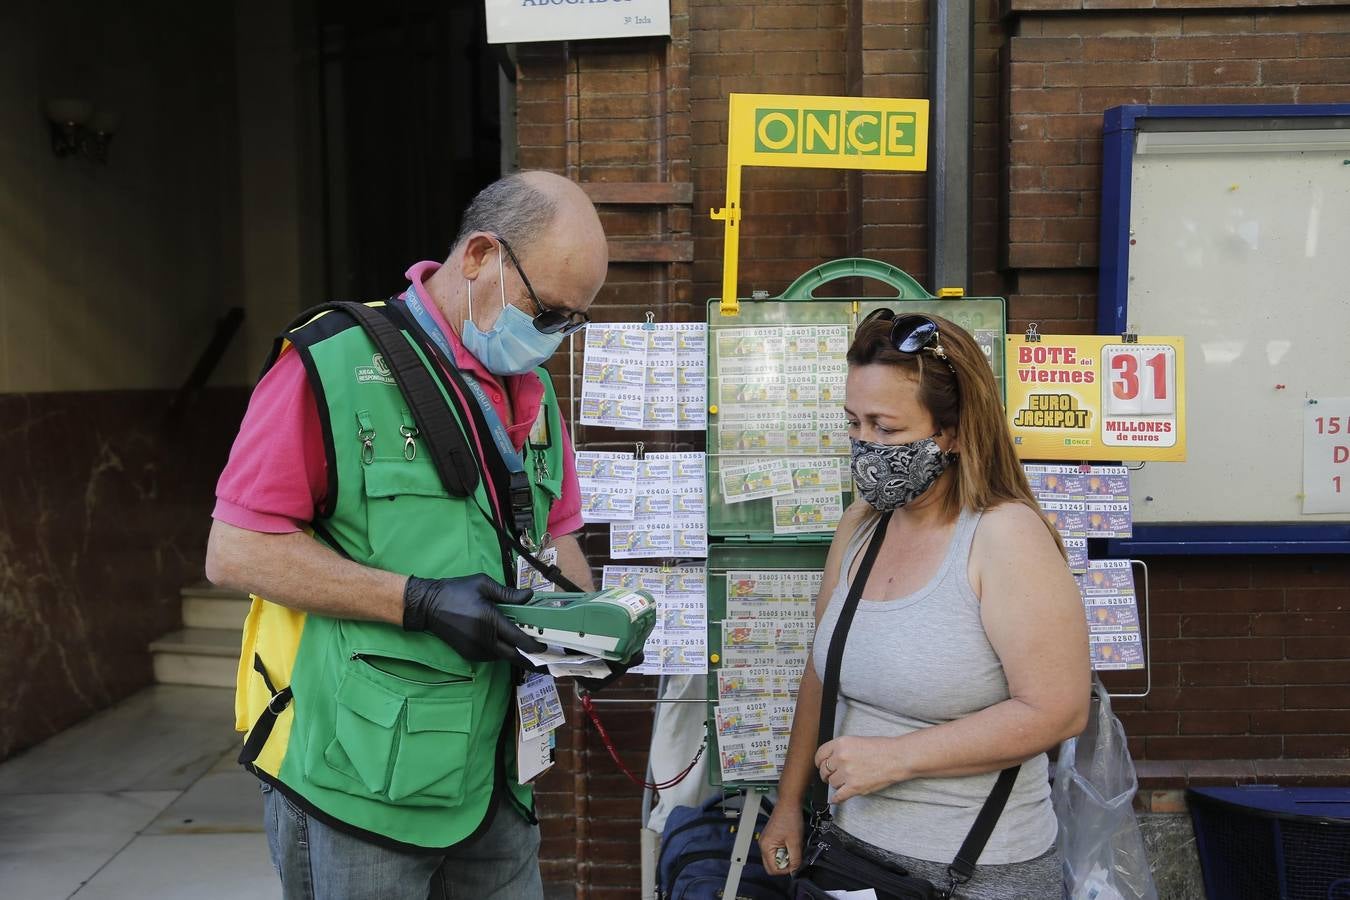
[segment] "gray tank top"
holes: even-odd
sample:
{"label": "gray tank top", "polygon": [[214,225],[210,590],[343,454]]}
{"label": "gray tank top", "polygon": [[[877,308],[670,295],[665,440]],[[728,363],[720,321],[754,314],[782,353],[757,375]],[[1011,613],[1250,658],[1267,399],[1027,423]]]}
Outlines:
{"label": "gray tank top", "polygon": [[[862,598],[846,640],[836,718],[836,735],[893,737],[969,715],[1010,698],[1006,677],[982,626],[979,601],[968,581],[970,549],[981,514],[963,510],[944,559],[928,585],[905,597],[878,602]],[[836,825],[855,837],[896,854],[943,863],[952,861],[998,776],[995,772],[972,776],[917,779],[892,785],[872,794],[849,799],[835,809]],[[978,862],[1004,865],[1038,857],[1053,845],[1058,825],[1050,801],[1047,758],[1043,752],[1023,764],[1005,809]],[[847,545],[838,582],[821,619],[813,648],[814,667],[822,679],[831,639],[849,588],[846,575],[875,530],[879,515],[864,522]]]}

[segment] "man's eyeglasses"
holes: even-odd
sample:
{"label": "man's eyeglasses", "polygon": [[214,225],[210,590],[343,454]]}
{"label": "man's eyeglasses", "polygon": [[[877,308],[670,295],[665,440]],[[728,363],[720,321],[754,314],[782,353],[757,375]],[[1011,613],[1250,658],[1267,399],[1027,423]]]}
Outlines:
{"label": "man's eyeglasses", "polygon": [[514,252],[507,241],[499,235],[492,235],[506,252],[521,279],[537,311],[532,323],[537,331],[546,334],[560,333],[566,336],[588,325],[591,321],[589,315],[583,312],[549,308],[540,301]]}
{"label": "man's eyeglasses", "polygon": [[889,338],[890,345],[899,352],[909,355],[917,355],[925,348],[930,349],[933,354],[944,362],[955,376],[956,371],[942,346],[939,326],[930,318],[917,314],[906,314],[897,316],[892,309],[882,307],[874,311],[864,318],[860,325],[876,320],[892,322]]}

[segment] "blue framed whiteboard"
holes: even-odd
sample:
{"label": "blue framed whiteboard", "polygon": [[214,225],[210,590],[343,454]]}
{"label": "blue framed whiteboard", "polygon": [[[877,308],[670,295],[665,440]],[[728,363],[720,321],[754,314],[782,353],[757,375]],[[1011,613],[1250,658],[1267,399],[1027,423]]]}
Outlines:
{"label": "blue framed whiteboard", "polygon": [[1303,422],[1310,400],[1350,396],[1350,149],[1350,104],[1311,105],[1119,106],[1104,113],[1103,175],[1097,332],[1179,334],[1188,340],[1188,462],[1150,464],[1133,476],[1134,537],[1106,542],[1112,557],[1170,554],[1350,553],[1350,514],[1302,514],[1301,502]]}

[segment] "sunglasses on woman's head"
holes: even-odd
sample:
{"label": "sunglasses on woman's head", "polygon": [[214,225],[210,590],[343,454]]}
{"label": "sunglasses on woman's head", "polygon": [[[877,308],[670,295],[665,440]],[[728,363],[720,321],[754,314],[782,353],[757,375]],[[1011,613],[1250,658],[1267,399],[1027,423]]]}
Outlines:
{"label": "sunglasses on woman's head", "polygon": [[588,325],[591,321],[588,313],[547,307],[540,301],[514,252],[507,241],[499,235],[492,235],[499,242],[514,266],[534,305],[537,313],[533,319],[534,328],[541,333],[548,334],[560,333],[566,336]]}
{"label": "sunglasses on woman's head", "polygon": [[909,355],[918,355],[925,347],[944,362],[955,376],[956,371],[940,342],[940,329],[936,322],[925,316],[917,314],[906,314],[897,316],[892,309],[882,307],[874,311],[864,318],[860,325],[874,320],[891,321],[889,343],[896,351]]}

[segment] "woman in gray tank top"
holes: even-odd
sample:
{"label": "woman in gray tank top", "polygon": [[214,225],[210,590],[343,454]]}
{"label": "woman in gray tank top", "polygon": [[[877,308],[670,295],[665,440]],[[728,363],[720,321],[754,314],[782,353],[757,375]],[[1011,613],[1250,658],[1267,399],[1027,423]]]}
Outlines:
{"label": "woman in gray tank top", "polygon": [[[852,440],[852,468],[860,499],[845,513],[830,549],[817,608],[816,645],[801,680],[787,759],[779,785],[780,800],[759,841],[766,862],[785,849],[789,872],[801,866],[804,836],[803,801],[816,773],[831,786],[833,840],[945,887],[947,870],[1002,768],[1022,764],[1011,796],[980,858],[974,878],[958,890],[958,898],[1060,898],[1064,889],[1044,751],[1084,728],[1091,682],[1085,616],[1056,531],[1041,516],[1007,432],[999,393],[984,353],[969,334],[942,317],[895,316],[884,310],[860,324],[850,351],[845,407]],[[841,669],[834,739],[817,748],[823,670],[834,627],[866,546],[886,509],[894,511],[847,637]]]}

